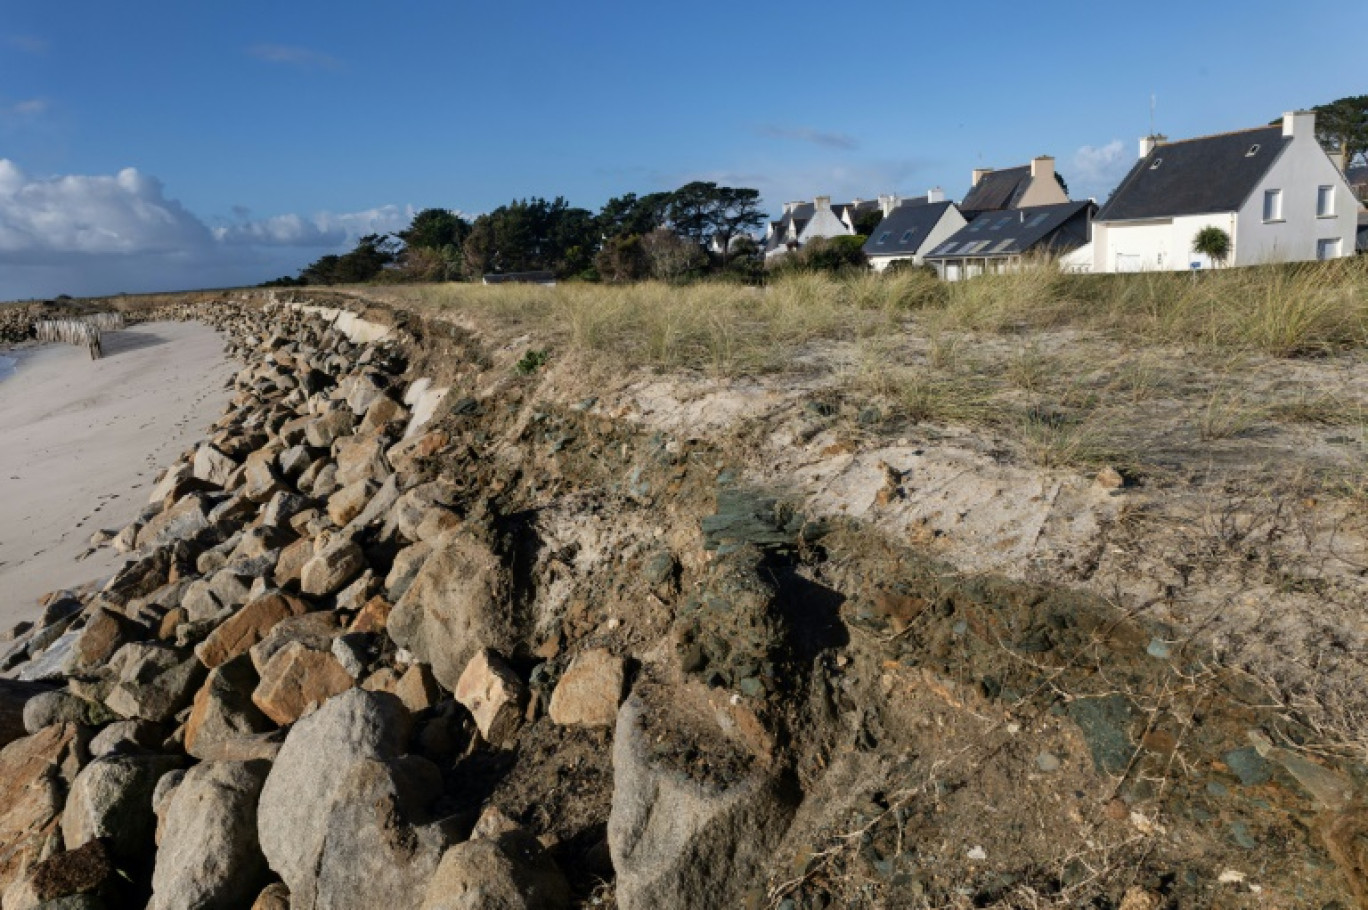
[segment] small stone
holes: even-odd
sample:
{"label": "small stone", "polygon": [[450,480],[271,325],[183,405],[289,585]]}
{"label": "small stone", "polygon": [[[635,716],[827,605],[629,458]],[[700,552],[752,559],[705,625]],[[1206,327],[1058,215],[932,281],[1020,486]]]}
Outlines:
{"label": "small stone", "polygon": [[193,463],[193,476],[221,488],[226,488],[229,479],[238,468],[237,462],[211,445],[205,444],[197,448]]}
{"label": "small stone", "polygon": [[519,828],[490,837],[474,838],[447,850],[427,887],[421,910],[485,910],[490,907],[505,910],[560,910],[570,905],[570,889],[563,875],[535,838]]}
{"label": "small stone", "polygon": [[393,608],[392,603],[383,597],[377,596],[367,601],[352,621],[348,631],[366,633],[379,633],[384,631],[390,613]]}
{"label": "small stone", "polygon": [[283,882],[275,882],[263,889],[252,904],[250,910],[290,910],[290,892]]}
{"label": "small stone", "polygon": [[296,598],[276,593],[272,593],[253,600],[219,626],[196,649],[196,654],[206,667],[213,668],[249,650],[264,638],[276,624],[287,617],[304,615],[308,605]]}
{"label": "small stone", "polygon": [[611,726],[615,723],[624,683],[624,662],[604,649],[593,649],[582,653],[575,658],[562,676],[551,696],[548,712],[553,722],[562,725]]}
{"label": "small stone", "polygon": [[281,726],[291,724],[330,698],[351,688],[354,680],[331,654],[310,649],[298,642],[292,642],[272,657],[261,672],[261,681],[252,697],[253,702],[269,717]]}
{"label": "small stone", "polygon": [[315,651],[330,652],[332,639],[339,633],[338,619],[335,613],[320,611],[287,618],[278,623],[257,645],[253,646],[249,652],[253,664],[259,673],[264,671],[266,665],[274,655],[292,642],[298,642]]}
{"label": "small stone", "polygon": [[407,669],[394,685],[392,691],[404,704],[411,713],[418,713],[434,706],[441,697],[441,692],[429,667],[423,664],[414,664]]}
{"label": "small stone", "polygon": [[1036,756],[1035,762],[1039,770],[1043,772],[1050,773],[1058,770],[1061,766],[1061,762],[1059,758],[1051,753],[1047,752],[1042,752]]}
{"label": "small stone", "polygon": [[967,850],[966,857],[972,861],[985,861],[987,858],[986,850],[981,846],[975,846]]}
{"label": "small stone", "polygon": [[1095,478],[1095,482],[1098,487],[1107,490],[1116,490],[1125,486],[1125,479],[1121,473],[1115,468],[1111,466],[1107,466],[1100,470]]}
{"label": "small stone", "polygon": [[300,576],[301,589],[305,594],[320,595],[332,594],[340,590],[365,567],[365,557],[360,547],[349,537],[339,536],[326,546],[304,565]]}
{"label": "small stone", "polygon": [[492,745],[499,746],[508,741],[520,726],[528,691],[515,672],[492,650],[482,649],[470,660],[456,685],[454,694],[457,701],[470,711],[482,736]]}
{"label": "small stone", "polygon": [[332,639],[331,653],[347,673],[354,679],[359,679],[365,672],[370,650],[370,636],[360,633],[347,633]]}
{"label": "small stone", "polygon": [[1118,910],[1159,910],[1163,902],[1160,896],[1152,893],[1139,886],[1131,886],[1124,894]]}
{"label": "small stone", "polygon": [[361,513],[375,493],[376,486],[373,482],[362,480],[344,487],[331,495],[327,503],[327,514],[338,527],[345,526]]}

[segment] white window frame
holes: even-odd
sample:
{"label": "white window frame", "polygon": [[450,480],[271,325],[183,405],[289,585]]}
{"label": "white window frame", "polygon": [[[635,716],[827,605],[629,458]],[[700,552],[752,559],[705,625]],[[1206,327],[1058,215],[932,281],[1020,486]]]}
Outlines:
{"label": "white window frame", "polygon": [[1317,240],[1316,252],[1318,261],[1322,261],[1340,258],[1342,249],[1342,238],[1322,238]]}
{"label": "white window frame", "polygon": [[1320,185],[1317,189],[1316,205],[1317,209],[1317,217],[1324,218],[1330,218],[1335,217],[1335,195],[1333,185]]}
{"label": "white window frame", "polygon": [[1282,205],[1282,189],[1266,189],[1264,195],[1263,219],[1265,223],[1283,222]]}

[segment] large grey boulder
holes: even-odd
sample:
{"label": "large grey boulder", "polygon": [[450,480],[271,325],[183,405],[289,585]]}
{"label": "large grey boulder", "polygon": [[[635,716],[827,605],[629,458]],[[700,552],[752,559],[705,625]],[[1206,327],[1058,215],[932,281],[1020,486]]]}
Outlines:
{"label": "large grey boulder", "polygon": [[266,781],[259,804],[258,824],[261,846],[269,864],[289,888],[293,910],[310,910],[384,907],[393,910],[417,906],[445,848],[455,839],[444,824],[430,821],[426,807],[441,794],[440,772],[426,760],[403,755],[411,722],[400,700],[390,695],[353,689],[329,699],[320,709],[298,721],[290,731]]}
{"label": "large grey boulder", "polygon": [[189,704],[206,672],[204,665],[194,656],[184,656],[173,648],[151,643],[131,643],[123,647],[110,662],[110,667],[116,671],[118,680],[104,701],[108,708],[124,718],[138,718],[151,721],[166,721]]}
{"label": "large grey boulder", "polygon": [[556,910],[569,906],[570,890],[563,875],[535,838],[527,831],[513,830],[490,837],[476,838],[453,847],[446,852],[428,886],[421,910]]}
{"label": "large grey boulder", "polygon": [[745,894],[763,878],[762,870],[792,819],[799,798],[783,779],[756,766],[735,780],[717,781],[695,780],[656,758],[651,736],[642,728],[646,717],[675,730],[668,718],[676,706],[667,696],[648,700],[633,693],[619,711],[613,748],[614,790],[608,826],[608,840],[616,876],[616,898],[621,910],[669,907],[681,910],[743,906]]}
{"label": "large grey boulder", "polygon": [[270,767],[266,761],[245,762],[205,762],[190,769],[172,794],[165,814],[152,882],[154,894],[149,910],[230,910],[248,905],[263,885],[268,870],[257,840],[257,800]]}
{"label": "large grey boulder", "polygon": [[42,692],[29,699],[23,709],[23,725],[28,734],[33,734],[50,725],[70,723],[95,727],[114,719],[114,715],[106,707],[75,695],[63,689]]}
{"label": "large grey boulder", "polygon": [[449,690],[454,690],[469,661],[484,648],[512,654],[518,639],[512,614],[511,583],[507,569],[487,545],[462,528],[446,533],[433,541],[433,549],[388,618],[387,630],[395,643],[413,653],[420,662],[429,664],[440,683]]}
{"label": "large grey boulder", "polygon": [[97,838],[106,838],[115,857],[134,859],[145,856],[152,848],[155,819],[152,806],[152,796],[157,783],[163,774],[176,768],[182,763],[178,757],[163,755],[108,755],[95,760],[82,769],[73,782],[62,816],[61,826],[65,847],[71,851]]}

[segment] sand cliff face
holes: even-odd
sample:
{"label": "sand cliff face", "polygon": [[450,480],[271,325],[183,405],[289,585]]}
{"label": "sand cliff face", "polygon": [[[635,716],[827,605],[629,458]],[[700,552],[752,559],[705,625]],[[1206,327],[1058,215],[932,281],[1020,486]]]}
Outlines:
{"label": "sand cliff face", "polygon": [[[166,469],[143,512],[111,541],[129,560],[107,584],[56,594],[0,654],[8,677],[0,691],[0,884],[5,909],[66,897],[76,906],[447,907],[1175,906],[1352,903],[1364,898],[1363,767],[1247,674],[1217,660],[1201,637],[1098,596],[1096,539],[1115,524],[1124,501],[1110,483],[1007,469],[962,442],[861,447],[821,435],[820,413],[765,387],[694,390],[654,377],[587,391],[554,362],[514,368],[523,354],[456,326],[402,312],[350,313],[250,300],[158,312],[216,324],[241,363],[228,409],[206,439]],[[773,409],[744,446],[733,431],[758,405]]]}

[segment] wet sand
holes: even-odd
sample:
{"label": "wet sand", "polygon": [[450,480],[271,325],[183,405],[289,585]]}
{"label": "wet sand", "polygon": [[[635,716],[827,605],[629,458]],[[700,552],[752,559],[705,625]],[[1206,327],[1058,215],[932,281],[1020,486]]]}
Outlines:
{"label": "wet sand", "polygon": [[106,546],[87,556],[91,534],[100,529],[118,530],[132,520],[146,503],[156,473],[201,438],[230,399],[224,385],[236,368],[223,354],[221,336],[200,323],[150,323],[104,336],[104,359],[91,362],[85,348],[56,344],[5,353],[18,363],[12,374],[0,369],[0,631],[39,614],[38,599],[44,593],[110,576],[126,559]]}

